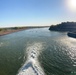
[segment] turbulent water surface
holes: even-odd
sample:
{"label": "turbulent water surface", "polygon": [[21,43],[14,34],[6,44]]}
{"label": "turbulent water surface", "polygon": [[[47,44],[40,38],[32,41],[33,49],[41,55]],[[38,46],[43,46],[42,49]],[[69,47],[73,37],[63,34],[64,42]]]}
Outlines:
{"label": "turbulent water surface", "polygon": [[3,36],[0,36],[0,75],[76,75],[76,39],[68,37],[67,34],[68,33],[63,32],[59,32],[49,31],[48,28],[37,28],[35,29],[31,29],[18,32]]}

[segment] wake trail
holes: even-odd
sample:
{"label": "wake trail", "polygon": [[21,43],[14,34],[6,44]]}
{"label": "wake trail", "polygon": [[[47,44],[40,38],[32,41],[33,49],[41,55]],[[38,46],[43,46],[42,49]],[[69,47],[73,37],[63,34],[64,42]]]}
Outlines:
{"label": "wake trail", "polygon": [[28,55],[27,60],[20,70],[19,69],[19,73],[16,75],[45,75],[44,72],[41,67],[38,61],[38,57],[41,51],[42,47],[42,43],[33,43],[31,46],[31,44],[27,47],[26,51],[27,49],[27,53]]}

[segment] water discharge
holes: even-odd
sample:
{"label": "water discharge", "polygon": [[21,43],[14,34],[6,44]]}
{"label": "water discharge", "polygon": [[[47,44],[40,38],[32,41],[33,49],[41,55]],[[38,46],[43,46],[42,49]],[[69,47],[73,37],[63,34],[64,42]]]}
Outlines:
{"label": "water discharge", "polygon": [[27,60],[25,63],[22,67],[17,75],[45,75],[41,67],[40,66],[39,62],[38,61],[38,57],[43,47],[42,48],[42,43],[31,43],[33,44],[28,44],[26,49],[27,53],[27,57],[28,55]]}

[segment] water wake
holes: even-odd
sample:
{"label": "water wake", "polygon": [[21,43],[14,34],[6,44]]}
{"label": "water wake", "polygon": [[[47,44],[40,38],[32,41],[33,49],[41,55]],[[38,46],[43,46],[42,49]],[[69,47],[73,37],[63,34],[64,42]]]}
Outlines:
{"label": "water wake", "polygon": [[40,43],[35,43],[31,46],[30,44],[27,48],[27,51],[28,57],[26,62],[20,70],[18,74],[16,75],[45,75],[42,69],[39,64],[38,59],[38,55],[39,55],[42,48],[42,44]]}

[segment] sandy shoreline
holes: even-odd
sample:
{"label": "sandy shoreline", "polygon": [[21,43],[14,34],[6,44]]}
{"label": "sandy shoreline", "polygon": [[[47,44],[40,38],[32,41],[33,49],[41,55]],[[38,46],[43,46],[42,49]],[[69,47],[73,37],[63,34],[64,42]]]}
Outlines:
{"label": "sandy shoreline", "polygon": [[17,32],[28,29],[30,28],[26,28],[24,29],[23,29],[11,30],[0,31],[0,36],[6,35],[9,34],[16,32]]}
{"label": "sandy shoreline", "polygon": [[11,28],[6,28],[0,31],[0,36],[6,35],[9,34],[16,32],[17,32],[29,29],[36,28],[45,28],[46,26],[42,27],[24,27],[15,29]]}

